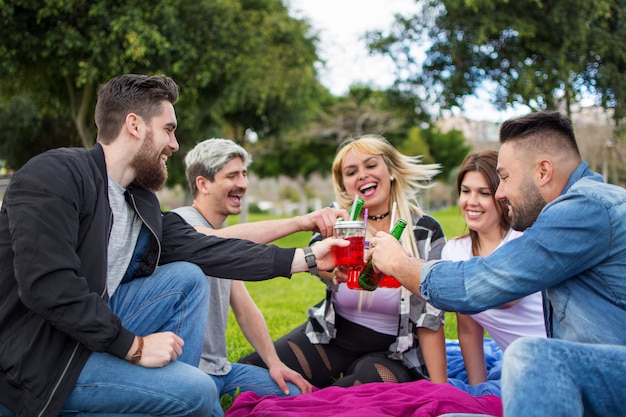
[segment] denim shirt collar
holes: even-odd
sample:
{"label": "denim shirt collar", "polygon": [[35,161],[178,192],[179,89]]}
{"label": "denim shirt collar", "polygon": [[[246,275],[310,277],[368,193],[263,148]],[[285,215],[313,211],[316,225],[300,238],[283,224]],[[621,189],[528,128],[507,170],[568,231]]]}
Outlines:
{"label": "denim shirt collar", "polygon": [[592,176],[593,172],[590,170],[589,166],[586,161],[581,161],[577,167],[570,176],[568,181],[561,194],[562,195],[568,192],[572,185],[581,179],[585,177]]}

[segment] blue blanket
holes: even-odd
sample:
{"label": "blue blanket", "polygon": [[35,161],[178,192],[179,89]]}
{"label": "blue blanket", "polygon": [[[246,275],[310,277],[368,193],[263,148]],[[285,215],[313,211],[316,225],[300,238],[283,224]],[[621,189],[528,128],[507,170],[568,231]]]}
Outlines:
{"label": "blue blanket", "polygon": [[474,396],[489,394],[501,396],[500,380],[501,376],[502,360],[503,352],[491,338],[484,338],[484,349],[486,361],[487,373],[488,381],[474,386],[469,385],[466,371],[458,340],[447,340],[446,344],[448,375],[450,384],[465,391]]}

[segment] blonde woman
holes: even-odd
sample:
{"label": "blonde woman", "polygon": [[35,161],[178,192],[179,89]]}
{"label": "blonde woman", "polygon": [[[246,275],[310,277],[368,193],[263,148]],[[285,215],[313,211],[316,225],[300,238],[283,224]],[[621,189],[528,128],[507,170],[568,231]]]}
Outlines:
{"label": "blonde woman", "polygon": [[[308,321],[275,342],[276,349],[282,361],[291,368],[299,371],[310,383],[320,388],[332,385],[349,386],[372,382],[404,382],[427,378],[434,382],[447,382],[445,342],[443,330],[443,312],[431,306],[405,288],[379,288],[372,292],[348,289],[344,283],[346,276],[339,269],[319,274],[335,280],[329,282],[325,300],[308,310]],[[412,157],[401,154],[384,137],[369,135],[347,141],[339,147],[332,168],[336,200],[340,208],[349,209],[357,195],[361,197],[368,212],[367,240],[380,231],[389,232],[391,225],[391,214],[393,203],[397,206],[396,219],[404,218],[408,224],[401,238],[404,249],[416,257],[428,260],[439,259],[445,239],[441,226],[435,219],[423,214],[417,200],[419,191],[428,186],[431,178],[439,172],[436,164],[420,164],[420,157]],[[258,354],[254,353],[241,359],[241,362],[264,366]]]}

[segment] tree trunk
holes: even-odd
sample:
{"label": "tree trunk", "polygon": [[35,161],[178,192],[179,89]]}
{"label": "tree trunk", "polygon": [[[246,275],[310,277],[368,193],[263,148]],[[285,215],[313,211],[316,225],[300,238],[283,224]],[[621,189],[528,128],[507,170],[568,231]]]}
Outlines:
{"label": "tree trunk", "polygon": [[70,100],[71,110],[71,116],[80,138],[83,146],[88,149],[92,147],[95,141],[95,138],[91,136],[86,120],[87,118],[87,113],[90,108],[90,104],[95,90],[95,84],[87,84],[83,89],[80,99],[78,99],[79,92],[70,80],[66,76],[66,84]]}
{"label": "tree trunk", "polygon": [[299,215],[306,215],[308,212],[308,198],[306,192],[306,182],[303,178],[299,177],[298,176],[297,182],[299,186],[300,203],[299,206]]}

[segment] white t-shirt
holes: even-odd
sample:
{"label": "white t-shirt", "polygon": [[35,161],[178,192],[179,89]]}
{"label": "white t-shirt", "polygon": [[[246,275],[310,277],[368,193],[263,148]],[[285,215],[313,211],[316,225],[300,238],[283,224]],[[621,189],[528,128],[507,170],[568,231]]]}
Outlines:
{"label": "white t-shirt", "polygon": [[[492,309],[470,316],[493,336],[494,340],[503,351],[516,339],[523,336],[546,337],[542,297],[539,291],[523,298],[518,304],[506,309]],[[461,238],[455,238],[448,241],[443,248],[441,259],[453,261],[463,261],[472,258],[471,240],[469,236]],[[511,229],[507,234],[498,247],[522,235],[522,233]]]}
{"label": "white t-shirt", "polygon": [[353,322],[366,327],[383,334],[393,335],[397,335],[398,331],[398,322],[400,295],[400,288],[377,288],[374,292],[348,289],[346,285],[339,285],[334,301],[336,312],[343,317]]}

